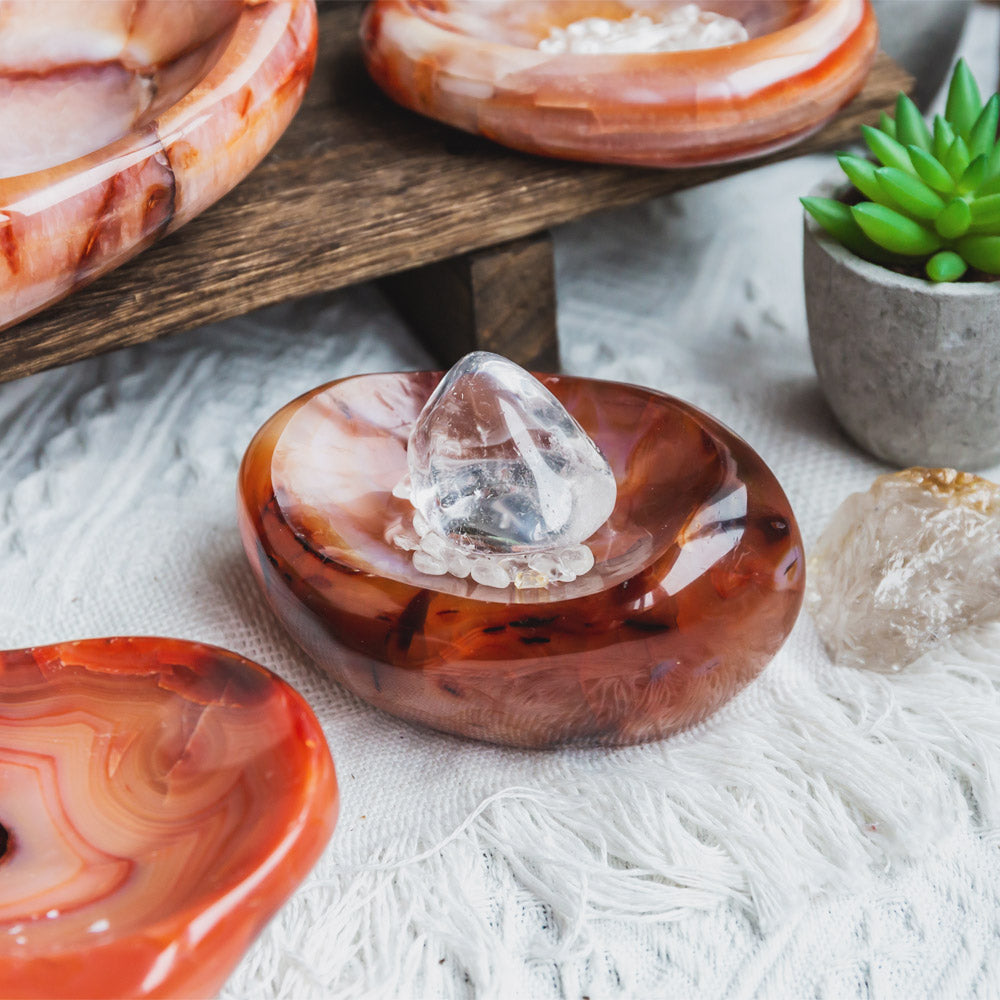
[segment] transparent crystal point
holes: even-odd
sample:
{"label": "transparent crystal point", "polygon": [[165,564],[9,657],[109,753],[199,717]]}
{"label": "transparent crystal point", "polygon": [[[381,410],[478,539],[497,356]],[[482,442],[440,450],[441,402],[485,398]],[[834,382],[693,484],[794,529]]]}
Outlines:
{"label": "transparent crystal point", "polygon": [[447,373],[421,411],[408,442],[410,501],[432,530],[471,552],[491,554],[541,552],[576,545],[588,538],[608,519],[615,505],[617,490],[614,475],[597,446],[557,399],[533,376],[505,358],[486,352],[475,352],[462,359]]}

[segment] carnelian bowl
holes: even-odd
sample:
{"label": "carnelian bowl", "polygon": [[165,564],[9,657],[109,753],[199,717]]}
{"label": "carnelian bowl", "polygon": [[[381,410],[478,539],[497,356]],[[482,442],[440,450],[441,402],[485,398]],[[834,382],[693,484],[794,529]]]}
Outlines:
{"label": "carnelian bowl", "polygon": [[174,0],[150,4],[131,0],[79,0],[45,3],[36,0],[4,0],[0,12],[0,287],[0,330],[22,320],[117,266],[193,218],[243,179],[273,146],[300,105],[316,59],[317,23],[314,0]]}
{"label": "carnelian bowl", "polygon": [[679,4],[674,0],[514,0],[505,3],[476,0],[373,0],[362,23],[362,46],[370,75],[391,98],[410,109],[523,151],[564,158],[663,167],[695,166],[739,160],[790,145],[817,130],[861,89],[877,48],[877,25],[868,0],[708,0],[699,7],[740,20],[750,36],[747,41],[715,48],[674,52],[546,54],[536,47],[550,30],[590,16],[622,21],[635,11],[656,19]]}
{"label": "carnelian bowl", "polygon": [[665,737],[705,718],[760,672],[786,638],[801,605],[804,577],[802,544],[790,506],[773,475],[747,444],[707,415],[679,400],[636,386],[564,376],[538,376],[598,444],[615,474],[619,498],[609,520],[588,542],[597,559],[594,570],[572,582],[528,591],[482,587],[467,579],[423,575],[390,539],[410,507],[391,493],[405,473],[409,429],[442,375],[424,372],[356,376],[320,387],[285,406],[262,426],[246,451],[239,478],[239,519],[245,549],[269,603],[294,638],[336,680],[368,702],[404,719],[458,735],[524,747],[550,747],[567,744],[625,744]]}
{"label": "carnelian bowl", "polygon": [[313,866],[331,835],[337,815],[338,789],[332,761],[320,725],[304,700],[282,680],[259,665],[218,647],[162,637],[111,637],[0,652],[0,997],[19,1000],[186,999],[215,996],[252,941]]}

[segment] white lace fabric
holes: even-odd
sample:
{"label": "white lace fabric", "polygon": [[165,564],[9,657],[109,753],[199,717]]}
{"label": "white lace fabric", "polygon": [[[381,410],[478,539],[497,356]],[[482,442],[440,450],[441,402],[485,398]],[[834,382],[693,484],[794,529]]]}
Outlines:
{"label": "white lace fabric", "polygon": [[[332,998],[841,997],[990,996],[1000,992],[1000,631],[980,628],[895,677],[832,667],[805,615],[765,674],[703,726],[669,740],[634,748],[533,753],[472,743],[414,728],[370,708],[331,682],[290,641],[258,592],[236,533],[234,494],[238,462],[255,429],[281,405],[321,381],[356,372],[430,366],[430,360],[371,286],[281,307],[0,386],[0,646],[7,648],[109,634],[159,634],[217,643],[266,664],[304,693],[324,726],[343,790],[340,822],[320,863],[247,953],[222,992],[227,1000]],[[646,206],[593,218],[556,233],[561,333],[566,371],[641,383],[676,394],[711,412],[747,439],[769,463],[786,489],[809,546],[841,499],[887,469],[844,440],[820,398],[808,351],[799,272],[799,195],[830,170],[830,159],[813,158],[761,170]],[[979,10],[965,44],[995,60],[996,10]]]}

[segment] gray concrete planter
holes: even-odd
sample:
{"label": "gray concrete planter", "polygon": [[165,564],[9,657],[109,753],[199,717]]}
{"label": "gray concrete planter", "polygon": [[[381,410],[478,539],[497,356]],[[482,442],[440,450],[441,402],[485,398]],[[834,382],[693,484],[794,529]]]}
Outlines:
{"label": "gray concrete planter", "polygon": [[807,217],[804,235],[804,277],[810,344],[821,388],[840,425],[860,446],[880,458],[898,466],[922,465],[977,469],[1000,461],[1000,282],[941,284],[905,276],[859,259],[828,236]]}
{"label": "gray concrete planter", "polygon": [[879,26],[879,45],[916,79],[911,96],[923,110],[929,104],[944,81],[950,66],[971,6],[971,0],[872,0]]}

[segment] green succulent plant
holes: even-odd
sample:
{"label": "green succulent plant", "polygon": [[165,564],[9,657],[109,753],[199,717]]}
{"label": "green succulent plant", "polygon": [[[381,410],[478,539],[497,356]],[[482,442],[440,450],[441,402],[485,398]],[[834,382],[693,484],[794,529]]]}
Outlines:
{"label": "green succulent plant", "polygon": [[863,137],[877,162],[845,153],[837,157],[845,174],[865,200],[852,205],[826,198],[809,197],[800,199],[805,208],[827,232],[860,257],[876,263],[891,266],[923,258],[927,276],[934,282],[953,281],[963,276],[969,266],[992,275],[1000,275],[1000,144],[997,140],[1000,98],[996,93],[983,104],[979,89],[964,59],[959,61],[951,78],[944,117],[936,115],[931,129],[909,97],[899,93],[894,118],[883,112],[879,128],[862,126]]}

